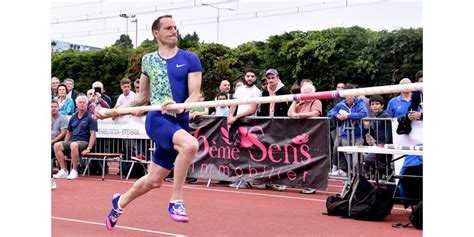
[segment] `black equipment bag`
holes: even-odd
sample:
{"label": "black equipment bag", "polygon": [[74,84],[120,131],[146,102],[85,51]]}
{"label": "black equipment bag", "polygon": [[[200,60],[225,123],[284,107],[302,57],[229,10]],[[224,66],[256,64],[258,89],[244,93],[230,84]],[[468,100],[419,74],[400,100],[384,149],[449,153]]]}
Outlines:
{"label": "black equipment bag", "polygon": [[423,230],[423,212],[422,201],[420,201],[414,208],[412,211],[412,213],[409,218],[411,224],[417,229]]}
{"label": "black equipment bag", "polygon": [[[337,195],[328,197],[326,202],[327,212],[326,214],[332,216],[338,216],[351,218],[359,220],[366,220],[377,221],[382,220],[389,215],[393,206],[392,190],[380,186],[377,181],[377,186],[375,187],[362,176],[359,176],[354,196],[352,200],[351,212],[349,214],[349,200],[354,186],[352,185],[348,192],[342,197],[338,194]],[[352,183],[354,185],[355,178]]]}

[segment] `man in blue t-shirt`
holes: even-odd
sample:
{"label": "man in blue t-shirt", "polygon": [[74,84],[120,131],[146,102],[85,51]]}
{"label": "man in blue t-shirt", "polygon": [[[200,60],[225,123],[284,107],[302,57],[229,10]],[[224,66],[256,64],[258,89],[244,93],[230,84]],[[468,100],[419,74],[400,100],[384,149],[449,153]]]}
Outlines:
{"label": "man in blue t-shirt", "polygon": [[[411,92],[402,92],[399,96],[395,97],[393,97],[388,103],[387,110],[386,110],[390,115],[390,116],[394,118],[403,117],[407,115],[408,111],[408,107],[410,106],[411,100]],[[410,79],[409,78],[405,78],[401,80],[399,84],[408,84],[412,83]]]}
{"label": "man in blue t-shirt", "polygon": [[[98,129],[97,122],[87,110],[88,104],[88,98],[83,94],[81,94],[76,97],[77,112],[73,114],[69,121],[67,129],[66,137],[64,141],[56,142],[54,145],[54,151],[61,168],[57,174],[53,175],[54,178],[63,179],[65,178],[70,179],[77,179],[78,175],[77,168],[80,154],[84,155],[90,152],[96,140],[96,133]],[[70,173],[68,174],[67,168],[64,156],[65,154],[69,155],[72,161],[72,168]]]}
{"label": "man in blue t-shirt", "polygon": [[[140,79],[140,91],[122,107],[145,105],[149,102],[153,105],[161,105],[161,111],[148,112],[145,124],[147,135],[158,145],[153,155],[148,174],[136,181],[132,188],[122,194],[114,194],[112,200],[112,209],[109,213],[106,220],[106,226],[108,230],[112,230],[125,207],[135,199],[153,189],[161,186],[165,177],[174,169],[173,191],[168,208],[169,216],[176,222],[188,222],[189,218],[185,211],[182,194],[182,188],[191,162],[198,150],[198,140],[188,133],[189,123],[189,113],[183,109],[170,110],[167,106],[176,103],[182,103],[198,101],[200,94],[202,71],[202,67],[199,59],[194,53],[177,48],[177,30],[175,22],[170,15],[163,15],[154,21],[152,27],[152,33],[159,46],[159,50],[143,56],[142,63],[142,73]],[[96,113],[99,118],[105,118],[100,113]]]}

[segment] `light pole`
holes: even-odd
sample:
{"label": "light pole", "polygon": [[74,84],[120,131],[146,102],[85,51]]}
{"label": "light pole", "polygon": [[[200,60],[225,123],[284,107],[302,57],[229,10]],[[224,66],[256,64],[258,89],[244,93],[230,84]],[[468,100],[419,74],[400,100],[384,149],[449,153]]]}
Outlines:
{"label": "light pole", "polygon": [[123,13],[119,15],[120,17],[125,18],[126,18],[126,33],[128,36],[128,18],[135,18],[135,14],[127,14]]}
{"label": "light pole", "polygon": [[217,43],[219,43],[219,30],[220,14],[220,10],[222,9],[224,10],[235,11],[235,9],[229,8],[220,8],[215,6],[211,4],[202,3],[203,6],[207,6],[217,9]]}
{"label": "light pole", "polygon": [[138,35],[137,37],[138,33],[138,18],[135,18],[131,20],[131,22],[135,23],[136,28],[135,43],[136,41],[135,48],[139,47],[138,46],[138,41],[137,39]]}

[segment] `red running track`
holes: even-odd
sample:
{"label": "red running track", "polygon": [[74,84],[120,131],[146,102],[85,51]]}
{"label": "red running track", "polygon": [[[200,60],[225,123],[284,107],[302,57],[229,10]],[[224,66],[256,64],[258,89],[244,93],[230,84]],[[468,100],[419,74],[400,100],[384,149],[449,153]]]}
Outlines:
{"label": "red running track", "polygon": [[173,222],[167,214],[167,207],[173,184],[165,182],[162,188],[153,190],[133,202],[127,207],[113,231],[107,231],[104,222],[106,215],[110,209],[112,195],[116,192],[125,192],[135,180],[124,181],[119,179],[117,175],[108,175],[104,182],[97,176],[81,177],[77,180],[56,180],[58,188],[52,191],[52,236],[138,236],[247,236],[356,236],[373,237],[388,236],[421,237],[423,232],[412,227],[398,229],[391,226],[395,223],[407,223],[410,212],[396,205],[389,216],[381,222],[360,221],[322,215],[326,210],[325,201],[328,196],[333,195],[341,190],[341,182],[330,180],[330,186],[327,192],[319,191],[315,194],[310,195],[300,194],[297,189],[291,189],[281,192],[270,190],[260,190],[250,189],[236,190],[232,188],[215,186],[206,187],[206,182],[202,181],[197,184],[186,184],[184,188],[184,194],[187,211],[190,216],[190,222],[185,224]]}

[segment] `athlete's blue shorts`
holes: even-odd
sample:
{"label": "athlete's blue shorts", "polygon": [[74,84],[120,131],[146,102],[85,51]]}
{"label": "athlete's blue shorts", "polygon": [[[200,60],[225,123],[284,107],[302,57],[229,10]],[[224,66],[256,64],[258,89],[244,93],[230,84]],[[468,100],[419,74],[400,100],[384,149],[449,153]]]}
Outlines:
{"label": "athlete's blue shorts", "polygon": [[156,145],[155,152],[153,153],[152,162],[166,169],[171,170],[173,166],[178,153],[173,147],[173,136],[178,130],[182,129],[188,132],[189,128],[189,114],[188,112],[180,114],[175,117],[168,115],[164,115],[159,111],[154,112],[148,112],[145,123],[145,127],[147,134],[150,138]]}

